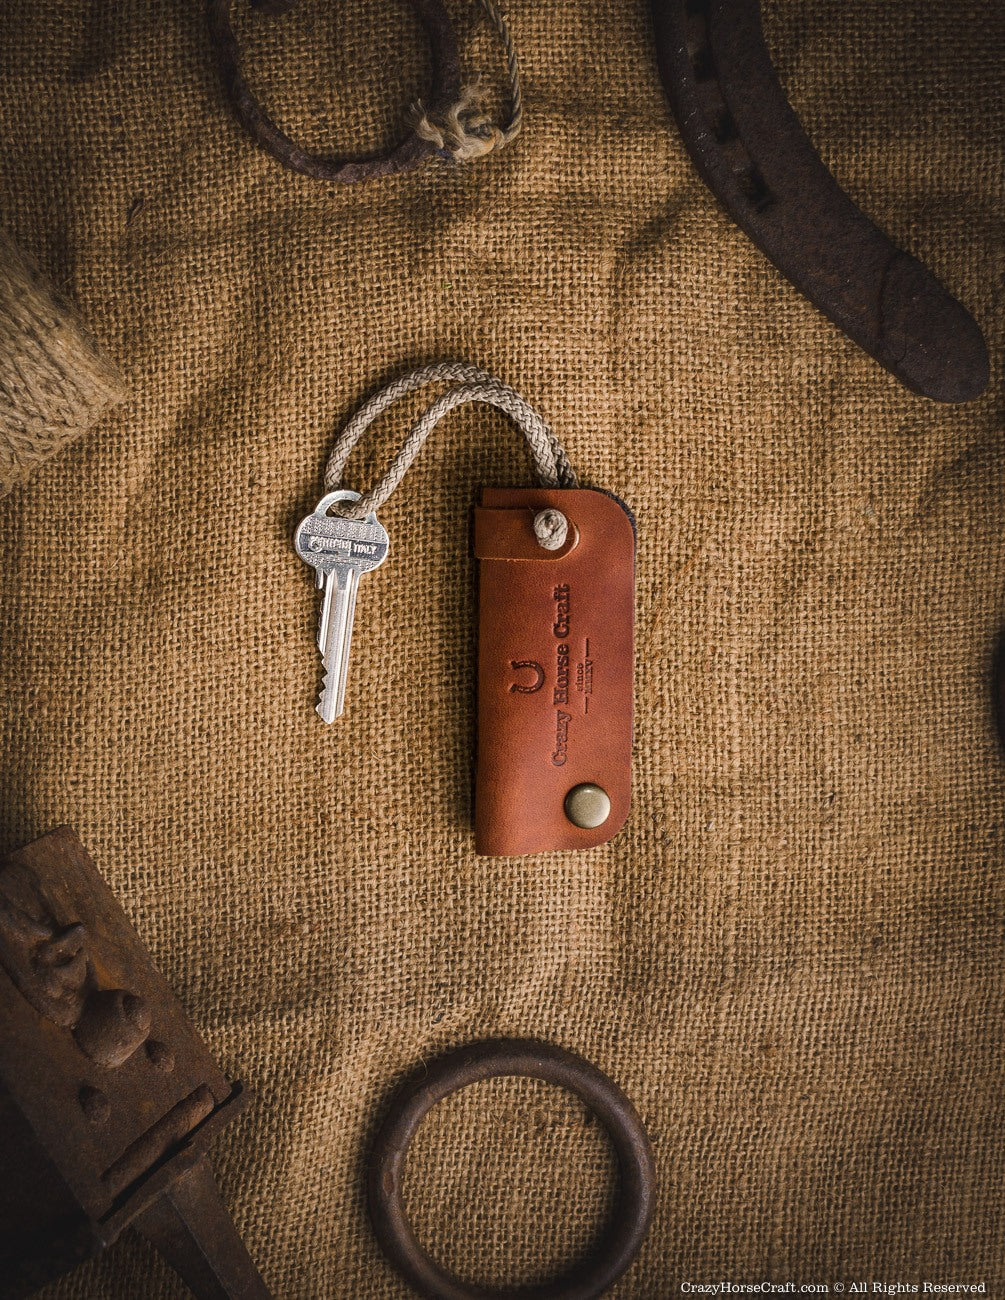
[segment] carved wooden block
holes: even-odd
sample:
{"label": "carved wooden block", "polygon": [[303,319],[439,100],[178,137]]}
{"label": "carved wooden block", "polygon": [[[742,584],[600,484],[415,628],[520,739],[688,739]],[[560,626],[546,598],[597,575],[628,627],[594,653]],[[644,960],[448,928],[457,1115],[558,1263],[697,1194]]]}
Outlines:
{"label": "carved wooden block", "polygon": [[209,1140],[242,1106],[241,1086],[226,1080],[73,831],[64,826],[12,855],[0,868],[0,1297],[22,1297],[111,1243],[132,1222],[152,1240],[199,1295],[264,1298],[268,1295],[219,1199],[205,1153]]}

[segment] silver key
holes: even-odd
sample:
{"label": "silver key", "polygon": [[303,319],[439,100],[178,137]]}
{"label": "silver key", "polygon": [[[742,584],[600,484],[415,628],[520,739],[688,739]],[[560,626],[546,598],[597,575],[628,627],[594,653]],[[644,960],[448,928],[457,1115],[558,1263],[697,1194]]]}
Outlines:
{"label": "silver key", "polygon": [[312,512],[297,527],[293,540],[298,555],[316,570],[316,585],[323,593],[318,632],[318,647],[323,660],[324,680],[317,712],[327,724],[343,713],[355,605],[360,575],[378,567],[386,560],[389,544],[388,535],[372,512],[363,520],[348,519],[327,513],[335,503],[358,501],[361,494],[342,488],[325,495]]}

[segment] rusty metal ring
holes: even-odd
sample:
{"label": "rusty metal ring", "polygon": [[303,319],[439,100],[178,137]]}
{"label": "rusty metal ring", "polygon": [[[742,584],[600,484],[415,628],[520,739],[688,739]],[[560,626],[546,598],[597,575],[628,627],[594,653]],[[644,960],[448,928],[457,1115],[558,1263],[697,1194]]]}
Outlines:
{"label": "rusty metal ring", "polygon": [[[225,92],[241,125],[259,146],[287,168],[313,178],[331,182],[352,183],[411,170],[436,153],[436,146],[413,131],[383,155],[360,159],[340,159],[307,152],[287,136],[266,113],[246,83],[241,68],[240,53],[230,20],[231,0],[208,0],[207,15],[211,44]],[[460,98],[460,69],[457,43],[451,21],[440,0],[407,0],[428,39],[432,57],[432,91],[427,110],[432,113],[441,112]],[[294,8],[298,0],[249,0],[253,7],[268,15],[282,15]]]}
{"label": "rusty metal ring", "polygon": [[[590,1300],[601,1295],[630,1266],[649,1228],[655,1197],[655,1173],[649,1139],[634,1106],[616,1084],[586,1060],[558,1046],[534,1040],[494,1039],[468,1045],[442,1056],[400,1089],[378,1134],[367,1172],[368,1208],[374,1232],[387,1258],[419,1293],[435,1300],[503,1300],[511,1295],[526,1300]],[[540,1285],[503,1291],[467,1284],[434,1262],[420,1246],[406,1217],[402,1197],[402,1177],[408,1148],[423,1118],[441,1099],[470,1084],[499,1076],[528,1076],[563,1087],[578,1096],[602,1123],[613,1146],[619,1166],[620,1198],[595,1251],[562,1277]]]}
{"label": "rusty metal ring", "polygon": [[780,84],[764,40],[758,0],[651,0],[660,73],[680,131],[700,175],[736,222],[782,273],[844,332],[912,391],[946,403],[970,400],[984,391],[989,379],[989,360],[982,334],[974,319],[921,262],[896,247],[838,185],[807,137]]}

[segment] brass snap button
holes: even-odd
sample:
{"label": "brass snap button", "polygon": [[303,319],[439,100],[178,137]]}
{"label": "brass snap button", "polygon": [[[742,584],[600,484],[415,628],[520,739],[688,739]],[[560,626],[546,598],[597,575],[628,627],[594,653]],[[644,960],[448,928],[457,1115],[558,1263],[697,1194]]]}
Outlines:
{"label": "brass snap button", "polygon": [[595,783],[582,783],[572,788],[566,796],[564,805],[565,813],[569,821],[583,829],[594,829],[602,825],[609,817],[611,810],[611,800],[606,791]]}

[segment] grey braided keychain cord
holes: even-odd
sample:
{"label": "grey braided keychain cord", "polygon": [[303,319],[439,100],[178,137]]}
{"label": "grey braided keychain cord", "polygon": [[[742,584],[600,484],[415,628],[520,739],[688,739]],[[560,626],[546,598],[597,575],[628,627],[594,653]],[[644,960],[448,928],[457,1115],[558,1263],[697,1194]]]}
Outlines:
{"label": "grey braided keychain cord", "polygon": [[[342,505],[337,511],[346,517],[360,519],[380,509],[400,483],[437,423],[455,407],[471,402],[487,403],[503,411],[524,434],[531,450],[536,478],[541,487],[577,488],[579,482],[562,446],[546,422],[517,391],[478,367],[462,362],[449,362],[423,367],[392,382],[362,406],[342,430],[327,463],[323,480],[326,493],[341,488],[344,471],[351,452],[370,424],[401,397],[430,383],[447,380],[457,385],[440,396],[415,420],[406,439],[382,479],[357,502]],[[549,532],[549,542],[541,541],[551,549],[564,543],[565,532]],[[553,520],[535,526],[540,536],[555,524]]]}

